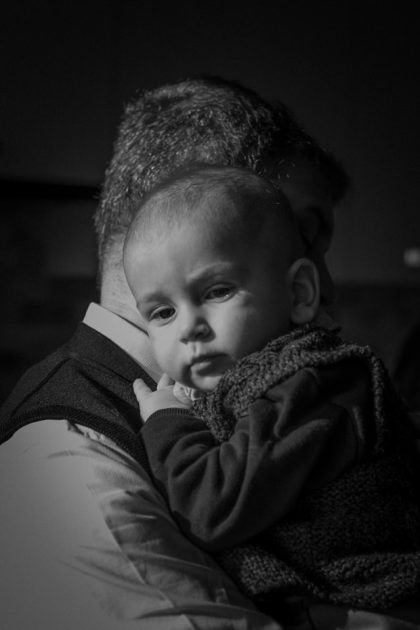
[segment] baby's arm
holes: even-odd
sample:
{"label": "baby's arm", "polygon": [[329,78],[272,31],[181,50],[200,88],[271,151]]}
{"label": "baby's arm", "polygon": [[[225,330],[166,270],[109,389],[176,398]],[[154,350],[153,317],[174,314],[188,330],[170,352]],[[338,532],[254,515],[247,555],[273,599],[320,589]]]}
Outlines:
{"label": "baby's arm", "polygon": [[242,542],[270,526],[290,511],[302,491],[326,483],[338,475],[355,460],[357,449],[357,440],[354,430],[353,407],[330,402],[330,389],[320,388],[310,369],[300,372],[282,384],[277,386],[250,406],[246,415],[240,419],[230,440],[220,444],[202,422],[184,407],[155,410],[141,431],[155,478],[181,528],[195,543],[208,550],[215,552]]}

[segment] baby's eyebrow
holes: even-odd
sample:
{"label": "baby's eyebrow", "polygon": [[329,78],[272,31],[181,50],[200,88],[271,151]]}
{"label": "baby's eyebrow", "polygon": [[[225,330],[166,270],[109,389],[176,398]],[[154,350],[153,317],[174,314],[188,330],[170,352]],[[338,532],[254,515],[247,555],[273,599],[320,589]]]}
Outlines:
{"label": "baby's eyebrow", "polygon": [[[193,288],[201,283],[213,280],[224,280],[228,275],[237,279],[243,279],[248,272],[248,266],[245,264],[240,264],[232,262],[222,262],[214,263],[202,267],[192,272],[186,280],[186,284]],[[157,302],[165,301],[167,297],[165,293],[158,288],[142,294],[140,299],[136,300],[136,305],[139,310],[143,307],[152,305]]]}
{"label": "baby's eyebrow", "polygon": [[228,262],[221,262],[219,263],[213,264],[199,269],[190,276],[189,280],[192,282],[203,280],[214,277],[221,276],[228,274],[234,274],[236,275],[243,274],[246,268],[245,265],[241,265]]}
{"label": "baby's eyebrow", "polygon": [[162,292],[158,291],[152,291],[142,295],[141,298],[136,301],[136,304],[137,308],[145,304],[161,301],[164,297]]}

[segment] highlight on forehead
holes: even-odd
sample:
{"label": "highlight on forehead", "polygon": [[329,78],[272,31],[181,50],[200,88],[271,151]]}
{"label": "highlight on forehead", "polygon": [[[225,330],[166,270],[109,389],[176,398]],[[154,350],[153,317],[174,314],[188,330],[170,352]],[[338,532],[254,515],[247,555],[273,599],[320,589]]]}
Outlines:
{"label": "highlight on forehead", "polygon": [[251,171],[234,167],[197,165],[173,174],[150,192],[143,200],[128,231],[126,243],[139,242],[143,244],[151,244],[160,238],[167,238],[176,226],[194,224],[214,235],[228,238],[234,236],[239,237],[252,236],[257,239],[263,227],[269,224],[280,239],[282,233],[287,236],[287,241],[292,242],[296,231],[295,219],[292,211],[284,195],[269,182]]}

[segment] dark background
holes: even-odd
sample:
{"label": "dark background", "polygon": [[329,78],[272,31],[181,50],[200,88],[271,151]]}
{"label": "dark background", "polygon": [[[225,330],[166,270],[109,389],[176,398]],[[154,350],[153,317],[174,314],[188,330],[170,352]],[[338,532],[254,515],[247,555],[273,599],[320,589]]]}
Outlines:
{"label": "dark background", "polygon": [[338,290],[338,312],[346,334],[362,342],[371,341],[394,372],[407,336],[420,317],[420,158],[419,27],[415,2],[383,2],[379,0],[322,2],[297,0],[253,3],[212,2],[206,3],[113,0],[34,2],[15,0],[1,7],[0,185],[2,226],[0,232],[0,289],[3,303],[0,312],[0,398],[6,393],[22,370],[67,337],[90,300],[96,298],[95,245],[91,222],[100,185],[124,104],[139,90],[205,71],[241,81],[267,98],[283,100],[315,137],[342,160],[353,180],[351,193],[336,214],[336,235],[329,259]]}

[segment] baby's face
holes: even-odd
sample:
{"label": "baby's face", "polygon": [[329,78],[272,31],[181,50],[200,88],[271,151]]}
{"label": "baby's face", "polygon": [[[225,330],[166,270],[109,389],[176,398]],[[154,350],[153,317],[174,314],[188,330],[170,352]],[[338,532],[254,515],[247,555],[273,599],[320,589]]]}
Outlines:
{"label": "baby's face", "polygon": [[229,242],[215,242],[207,232],[194,225],[175,227],[170,235],[148,247],[134,245],[126,264],[127,277],[154,349],[156,358],[162,369],[174,379],[187,386],[204,391],[213,390],[226,370],[242,357],[263,347],[268,341],[290,329],[290,300],[286,265],[283,273],[269,264],[267,256],[262,255],[261,248],[248,243],[239,245],[234,238]]}

